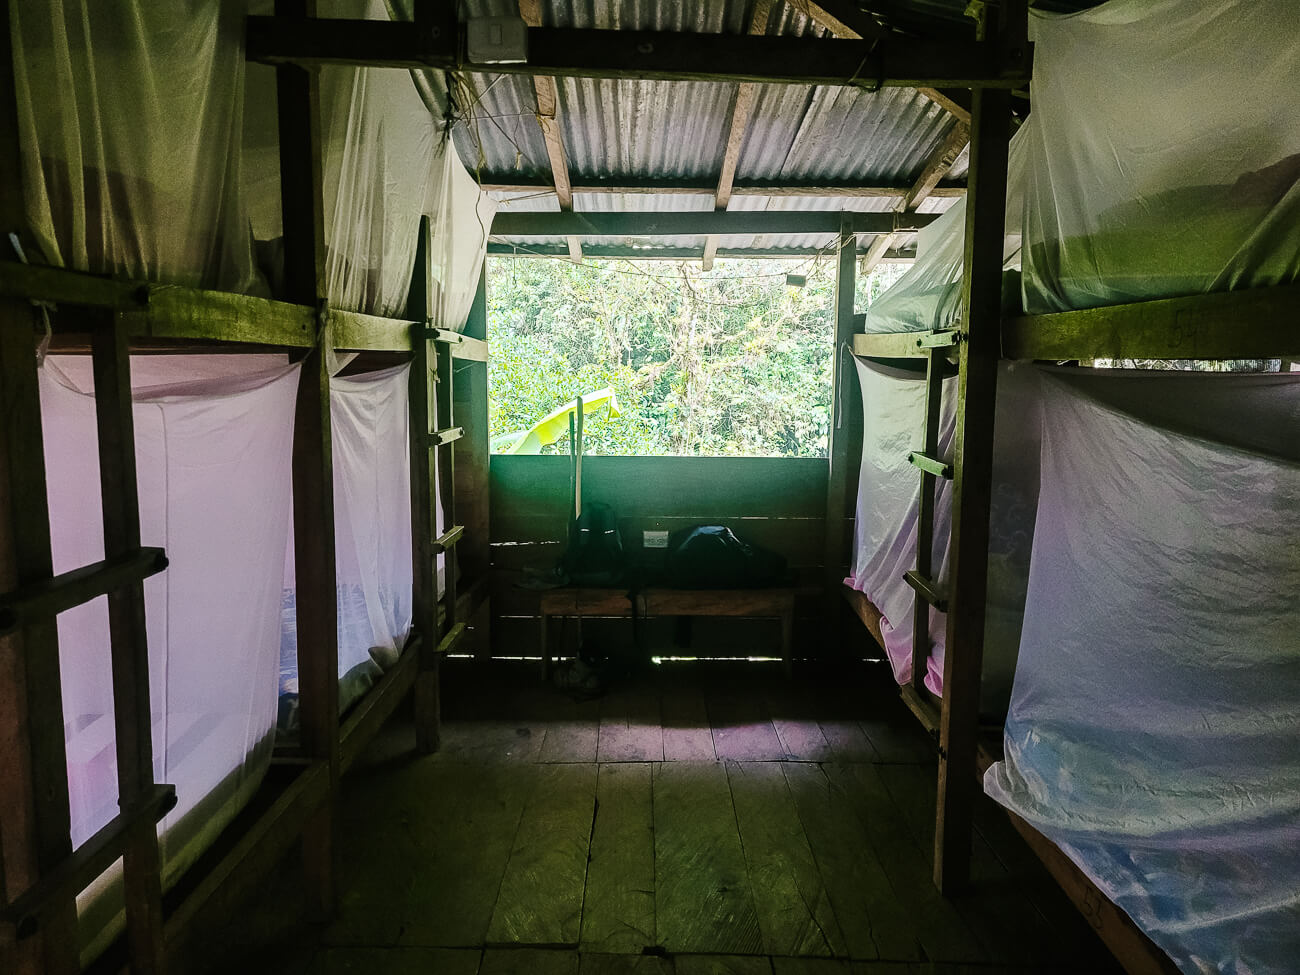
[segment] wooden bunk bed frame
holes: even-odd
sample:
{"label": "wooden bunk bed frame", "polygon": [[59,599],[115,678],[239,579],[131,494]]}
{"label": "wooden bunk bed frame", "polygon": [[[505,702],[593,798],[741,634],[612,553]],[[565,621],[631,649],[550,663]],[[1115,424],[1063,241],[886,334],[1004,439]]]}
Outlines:
{"label": "wooden bunk bed frame", "polygon": [[[121,856],[124,861],[126,932],[95,967],[128,965],[136,973],[159,973],[182,966],[199,918],[234,903],[259,883],[299,837],[309,902],[322,918],[334,912],[338,781],[411,689],[415,693],[418,748],[427,752],[439,747],[439,660],[463,641],[469,619],[487,619],[487,460],[486,411],[453,390],[452,372],[466,369],[468,393],[486,396],[486,316],[481,283],[465,334],[434,327],[430,225],[423,217],[406,318],[392,319],[327,308],[324,279],[320,132],[315,78],[304,68],[286,64],[277,69],[287,289],[293,302],[109,278],[18,262],[5,240],[0,282],[0,539],[13,556],[0,565],[0,638],[10,642],[0,680],[7,787],[0,813],[0,954],[7,972],[65,974],[80,971],[75,897]],[[301,748],[278,754],[258,796],[165,900],[155,825],[177,803],[174,787],[154,782],[142,581],[168,565],[164,551],[140,546],[130,375],[131,351],[286,351],[302,360],[292,458],[299,619]],[[341,721],[338,706],[334,529],[327,349],[410,356],[413,628],[399,660]],[[33,302],[78,309],[76,326],[54,319],[57,345],[91,352],[94,369],[106,558],[59,576],[53,575],[34,340]],[[87,842],[72,849],[55,615],[105,594],[108,598],[121,813]],[[0,97],[0,225],[7,234],[25,228],[15,100]],[[0,64],[7,75],[12,57],[8,17],[0,30]],[[443,504],[448,530],[433,538],[434,505]],[[446,554],[444,596],[439,607],[435,565]],[[461,587],[457,562],[478,575],[471,587]],[[430,410],[430,377],[436,382],[436,405]],[[437,452],[439,484],[430,483]]]}
{"label": "wooden bunk bed frame", "polygon": [[[968,879],[973,809],[987,768],[1001,757],[1001,740],[981,737],[978,712],[982,666],[997,360],[1002,359],[1061,361],[1112,358],[1221,359],[1232,358],[1288,358],[1300,350],[1295,310],[1300,299],[1300,285],[1154,300],[1055,314],[1002,318],[999,303],[1006,179],[1007,111],[998,92],[974,92],[961,324],[955,329],[923,333],[855,334],[852,344],[857,355],[886,359],[925,357],[927,379],[923,450],[910,456],[920,475],[917,566],[904,577],[916,594],[911,683],[900,687],[901,698],[938,743],[939,769],[934,856],[936,885],[944,892],[962,887]],[[1179,969],[1053,842],[1008,810],[1013,825],[1130,975],[1166,975]],[[940,477],[954,481],[950,580],[944,592],[931,577],[934,491]],[[945,464],[936,457],[943,368],[955,351],[958,367],[957,427],[952,464]],[[921,683],[929,657],[927,625],[930,606],[948,612],[943,697],[937,700]],[[845,599],[883,649],[879,610],[861,593],[843,587]]]}

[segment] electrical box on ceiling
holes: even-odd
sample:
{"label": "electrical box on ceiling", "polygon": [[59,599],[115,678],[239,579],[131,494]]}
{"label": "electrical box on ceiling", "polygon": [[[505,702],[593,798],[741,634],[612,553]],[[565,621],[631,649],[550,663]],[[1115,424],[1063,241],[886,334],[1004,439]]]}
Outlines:
{"label": "electrical box on ceiling", "polygon": [[527,24],[519,17],[503,16],[471,18],[467,26],[467,56],[469,63],[480,64],[523,63],[527,61]]}

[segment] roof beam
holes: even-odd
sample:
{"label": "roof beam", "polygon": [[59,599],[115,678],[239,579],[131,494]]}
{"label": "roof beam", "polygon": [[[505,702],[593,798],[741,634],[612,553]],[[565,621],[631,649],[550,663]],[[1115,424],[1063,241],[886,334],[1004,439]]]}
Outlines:
{"label": "roof beam", "polygon": [[[532,81],[537,107],[536,117],[546,147],[552,175],[552,180],[561,211],[572,211],[572,191],[566,155],[557,116],[558,91],[555,79],[549,76],[533,75]],[[540,27],[542,22],[539,0],[519,0],[518,5],[521,17],[529,27]],[[567,243],[572,261],[580,262],[582,257],[580,242],[576,237],[570,237]]]}
{"label": "roof beam", "polygon": [[838,233],[842,216],[851,218],[854,232],[861,234],[883,234],[916,230],[934,221],[938,215],[910,213],[859,213],[832,211],[560,212],[514,212],[498,211],[490,231],[498,237],[559,236],[629,237]]}
{"label": "roof beam", "polygon": [[[864,185],[853,183],[785,184],[756,180],[734,180],[731,196],[886,198],[900,199],[906,196],[914,184],[880,185]],[[711,180],[697,180],[611,176],[604,179],[571,180],[572,193],[581,194],[672,195],[715,195],[718,185]],[[512,173],[482,173],[480,186],[483,191],[493,192],[524,193],[552,188],[551,181],[541,176]],[[955,182],[938,184],[929,195],[939,197],[960,197],[965,195],[965,186]]]}
{"label": "roof beam", "polygon": [[1029,71],[1004,73],[998,66],[996,45],[988,42],[891,36],[879,41],[668,32],[527,27],[528,63],[474,65],[460,58],[453,39],[428,38],[411,22],[334,19],[313,19],[303,23],[281,17],[247,17],[246,57],[264,63],[337,64],[389,67],[425,67],[534,75],[702,81],[748,81],[761,83],[840,86],[965,87],[1015,88],[1024,85]]}
{"label": "roof beam", "polygon": [[[902,200],[900,209],[904,211],[904,215],[913,214],[922,202],[933,194],[934,189],[969,143],[970,139],[969,127],[959,121],[930,156],[917,179]],[[862,260],[859,273],[863,275],[869,274],[882,255],[893,244],[892,235],[884,235],[874,243]]]}
{"label": "roof beam", "polygon": [[[740,152],[757,95],[757,87],[754,83],[744,82],[738,85],[729,120],[720,175],[715,195],[715,210],[727,210],[730,201]],[[757,0],[748,33],[752,35],[765,35],[771,9],[771,0]],[[703,270],[711,270],[718,243],[717,236],[710,236],[706,241],[702,262]]]}
{"label": "roof beam", "polygon": [[[583,250],[588,259],[611,258],[634,260],[698,260],[700,252],[698,247],[639,247],[624,245],[589,245]],[[735,248],[719,248],[716,254],[717,259],[736,258],[784,258],[807,257],[826,252],[826,247],[805,246],[801,247]],[[565,245],[541,244],[531,246],[517,245],[501,242],[490,242],[487,251],[488,256],[523,258],[542,257],[564,258],[568,253]],[[881,263],[909,262],[915,259],[914,250],[891,250],[881,259]]]}

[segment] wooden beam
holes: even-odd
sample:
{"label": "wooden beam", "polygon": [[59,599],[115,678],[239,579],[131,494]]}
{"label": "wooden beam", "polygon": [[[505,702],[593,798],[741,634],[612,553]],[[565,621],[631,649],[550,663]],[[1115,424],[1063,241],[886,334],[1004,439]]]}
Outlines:
{"label": "wooden beam", "polygon": [[1112,358],[1199,359],[1268,358],[1300,354],[1300,314],[1300,284],[1156,300],[1067,312],[1010,318],[1002,324],[1002,354],[1007,358],[1057,361],[1072,359]]}
{"label": "wooden beam", "polygon": [[[56,868],[71,852],[69,799],[56,623],[52,617],[30,623],[19,633],[0,638],[0,768],[4,769],[4,786],[0,790],[0,903],[8,903]],[[34,312],[26,302],[0,298],[0,592],[43,583],[53,575],[41,412],[32,333]],[[7,259],[12,259],[8,233],[27,237],[11,28],[11,0],[0,4],[0,245]],[[19,975],[68,975],[79,970],[75,897],[64,894],[50,907],[43,936],[12,946],[0,935],[0,966]]]}
{"label": "wooden beam", "polygon": [[141,580],[164,570],[168,563],[162,548],[142,547],[122,556],[87,565],[9,593],[0,593],[0,635],[46,616],[53,616],[118,589],[132,580]]}
{"label": "wooden beam", "polygon": [[928,159],[920,174],[903,202],[903,210],[913,210],[925,200],[948,172],[956,160],[970,142],[970,129],[966,124],[958,122],[952,129]]}
{"label": "wooden beam", "polygon": [[[699,260],[700,248],[676,247],[633,247],[625,245],[588,245],[585,252],[588,257],[595,259],[605,258],[631,260]],[[518,245],[502,242],[489,242],[487,256],[522,258],[562,258],[568,254],[563,246],[549,245]],[[716,253],[717,258],[773,258],[804,257],[823,253],[826,247],[794,247],[751,249],[719,248]],[[915,259],[915,250],[891,250],[881,259],[881,263],[909,263]]]}
{"label": "wooden beam", "polygon": [[[439,744],[439,675],[429,665],[428,648],[437,641],[438,592],[435,557],[430,542],[434,532],[435,514],[433,491],[434,457],[430,450],[432,361],[429,353],[430,343],[446,333],[445,342],[458,340],[458,334],[416,325],[411,336],[413,354],[409,385],[411,528],[413,571],[413,602],[412,633],[418,640],[417,674],[413,677],[417,742],[421,751],[432,752]],[[419,236],[407,309],[408,316],[428,323],[434,313],[435,284],[430,219],[423,215],[419,225]]]}
{"label": "wooden beam", "polygon": [[960,122],[968,126],[971,122],[970,95],[969,90],[957,89],[939,89],[931,87],[918,87],[917,91],[925,97],[946,110]]}
{"label": "wooden beam", "polygon": [[527,63],[478,65],[462,63],[454,51],[430,50],[412,22],[329,19],[313,20],[304,25],[282,17],[248,17],[245,56],[262,63],[341,64],[412,68],[473,69],[512,74],[689,81],[743,81],[797,85],[1004,88],[1022,87],[1029,73],[1003,74],[997,66],[994,44],[958,39],[889,38],[879,41],[642,31],[549,28],[527,28]]}
{"label": "wooden beam", "polygon": [[[490,570],[490,493],[489,476],[490,450],[488,422],[488,373],[485,363],[470,360],[459,367],[454,392],[454,411],[458,422],[463,424],[466,434],[456,446],[455,489],[458,519],[465,527],[465,536],[459,544],[460,565],[466,579],[472,582],[486,578]],[[474,300],[470,310],[465,330],[487,337],[487,285],[485,269],[480,273]],[[486,342],[474,338],[481,344],[486,348]],[[453,345],[453,357],[459,347]]]}
{"label": "wooden beam", "polygon": [[852,222],[846,217],[840,231],[840,249],[836,262],[834,365],[832,388],[833,413],[828,446],[829,465],[825,525],[824,568],[827,594],[833,594],[841,588],[850,543],[845,528],[850,503],[849,480],[856,472],[855,451],[861,448],[862,410],[857,378],[848,367],[849,352],[844,348],[852,339],[855,327],[856,256],[853,246]]}
{"label": "wooden beam", "polygon": [[887,35],[885,28],[871,16],[850,0],[788,0],[792,6],[826,29],[837,38],[877,40]]}
{"label": "wooden beam", "polygon": [[[737,86],[727,125],[720,174],[715,194],[715,210],[725,210],[729,207],[739,157],[758,92],[756,84],[745,82]],[[756,0],[748,31],[750,35],[765,35],[771,9],[771,0]],[[717,236],[711,235],[706,242],[702,261],[703,269],[707,271],[712,268],[718,245]]]}
{"label": "wooden beam", "polygon": [[963,307],[954,449],[954,475],[946,650],[944,663],[941,738],[934,862],[934,882],[945,895],[964,887],[969,876],[980,688],[984,634],[994,423],[1001,306],[1002,268],[1010,111],[1009,92],[978,91],[974,93],[970,194],[967,208],[963,270]]}
{"label": "wooden beam", "polygon": [[[914,183],[892,185],[864,184],[854,181],[838,181],[822,183],[782,183],[763,180],[738,178],[733,181],[732,196],[799,197],[840,197],[874,199],[878,198],[895,199],[904,197]],[[575,194],[666,195],[710,196],[716,193],[717,181],[656,177],[610,176],[601,178],[574,178],[570,186]],[[480,188],[486,192],[525,193],[554,188],[551,179],[538,175],[486,172],[481,175]],[[961,197],[965,195],[965,186],[961,183],[942,183],[931,192],[931,196]]]}
{"label": "wooden beam", "polygon": [[893,234],[880,234],[872,242],[860,259],[859,274],[863,277],[869,275],[888,253],[894,242],[895,238]]}
{"label": "wooden beam", "polygon": [[[307,819],[303,832],[303,863],[311,912],[323,920],[333,915],[336,898],[336,809],[339,772],[337,593],[329,377],[324,350],[315,342],[303,359],[296,406],[292,457],[297,636],[302,748],[305,755],[324,764],[330,778],[326,801]],[[317,73],[295,64],[281,64],[276,69],[282,215],[285,246],[285,283],[288,296],[297,304],[315,308],[325,295],[321,130]],[[315,0],[275,0],[280,21],[302,28],[316,15]]]}
{"label": "wooden beam", "polygon": [[936,214],[817,211],[719,211],[651,212],[624,211],[620,212],[547,213],[541,212],[498,212],[491,227],[491,235],[501,237],[553,236],[681,236],[839,233],[842,220],[848,220],[852,233],[876,234],[918,230],[938,219]]}

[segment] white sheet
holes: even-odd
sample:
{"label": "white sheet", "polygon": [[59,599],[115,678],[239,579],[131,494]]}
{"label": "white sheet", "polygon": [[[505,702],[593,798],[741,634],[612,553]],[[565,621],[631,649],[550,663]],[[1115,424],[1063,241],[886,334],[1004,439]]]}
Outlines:
{"label": "white sheet", "polygon": [[1045,379],[1042,482],[1020,655],[1006,731],[1006,760],[989,769],[985,789],[1056,843],[1188,973],[1293,973],[1300,954],[1300,680],[1300,564],[1293,541],[1300,533],[1300,375],[1114,374],[1054,371]]}

